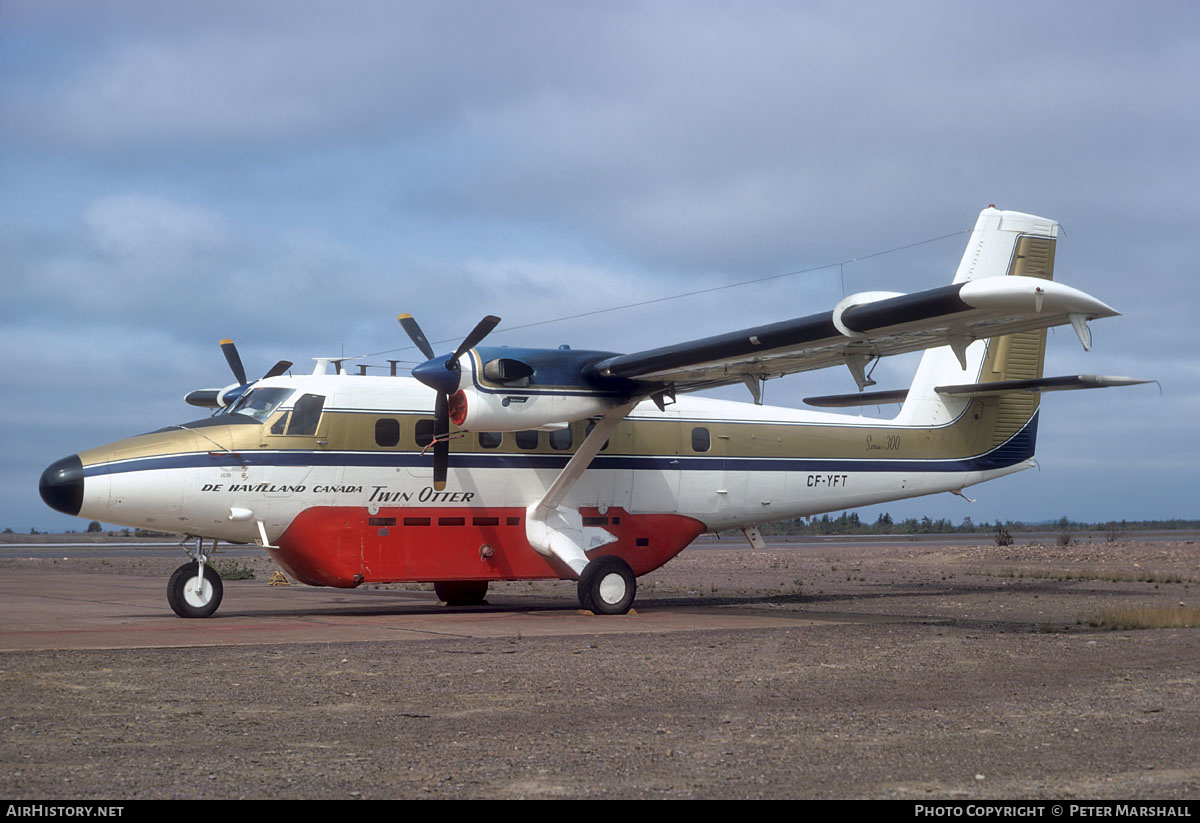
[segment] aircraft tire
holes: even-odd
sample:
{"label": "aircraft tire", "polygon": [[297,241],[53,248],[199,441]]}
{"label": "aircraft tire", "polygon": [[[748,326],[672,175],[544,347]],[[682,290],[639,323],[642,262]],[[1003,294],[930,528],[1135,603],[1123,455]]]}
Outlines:
{"label": "aircraft tire", "polygon": [[178,616],[186,618],[201,618],[211,616],[220,605],[223,595],[223,585],[219,574],[209,565],[204,566],[204,581],[200,591],[196,590],[197,562],[189,562],[176,569],[169,579],[167,590],[168,603]]}
{"label": "aircraft tire", "polygon": [[581,607],[598,615],[621,615],[629,612],[636,594],[636,578],[630,566],[621,558],[611,555],[603,555],[588,563],[580,577],[577,588],[579,600]]}
{"label": "aircraft tire", "polygon": [[484,604],[489,584],[487,580],[481,581],[439,581],[434,583],[435,592],[438,598],[449,606],[479,605]]}

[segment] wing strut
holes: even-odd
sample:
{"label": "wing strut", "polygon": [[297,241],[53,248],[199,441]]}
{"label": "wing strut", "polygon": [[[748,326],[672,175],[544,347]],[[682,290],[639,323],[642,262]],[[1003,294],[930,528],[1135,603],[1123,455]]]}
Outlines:
{"label": "wing strut", "polygon": [[551,485],[544,496],[526,508],[526,536],[531,546],[541,555],[557,557],[577,575],[581,575],[589,561],[585,552],[617,540],[616,536],[604,529],[583,525],[581,515],[577,508],[560,505],[568,493],[582,476],[605,442],[610,438],[617,426],[635,406],[636,400],[609,411],[601,418]]}

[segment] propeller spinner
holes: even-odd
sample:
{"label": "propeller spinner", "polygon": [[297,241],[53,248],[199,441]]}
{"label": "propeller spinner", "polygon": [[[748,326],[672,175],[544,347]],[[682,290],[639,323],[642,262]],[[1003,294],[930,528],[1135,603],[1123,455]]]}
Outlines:
{"label": "propeller spinner", "polygon": [[440,490],[445,488],[449,451],[450,407],[453,401],[452,396],[458,391],[461,377],[460,358],[485,338],[500,323],[500,318],[492,315],[485,316],[463,340],[453,354],[446,357],[436,356],[428,340],[411,314],[400,314],[397,319],[412,341],[428,360],[412,369],[412,376],[436,391],[434,438],[434,488]]}

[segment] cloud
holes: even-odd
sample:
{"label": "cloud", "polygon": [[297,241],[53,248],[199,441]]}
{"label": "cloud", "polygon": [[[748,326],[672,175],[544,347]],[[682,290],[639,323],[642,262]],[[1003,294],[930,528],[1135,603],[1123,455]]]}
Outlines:
{"label": "cloud", "polygon": [[[0,4],[0,111],[7,197],[0,201],[0,251],[5,261],[4,329],[25,339],[20,362],[45,364],[12,377],[15,393],[44,400],[9,428],[25,441],[47,436],[38,411],[97,397],[95,443],[107,438],[126,397],[169,421],[189,412],[174,399],[184,391],[228,379],[215,340],[233,336],[251,373],[286,357],[402,349],[393,356],[413,357],[393,315],[411,311],[433,339],[457,340],[486,312],[516,326],[860,257],[843,268],[503,333],[494,342],[633,350],[828,309],[845,291],[930,289],[948,281],[964,245],[958,237],[871,259],[868,254],[967,228],[987,202],[1062,219],[1057,275],[1126,313],[1095,326],[1097,348],[1085,357],[1069,333],[1052,338],[1053,371],[1160,377],[1166,390],[1154,426],[1172,434],[1195,409],[1189,339],[1200,291],[1191,239],[1200,208],[1193,155],[1200,127],[1189,84],[1200,72],[1199,14],[1190,3],[1160,3],[1153,14],[1116,2],[1077,8],[1028,2],[996,10],[953,3],[892,4],[657,2],[619,4],[314,2],[168,4],[119,0],[101,5],[13,0]],[[1088,453],[1086,419],[1141,414],[1106,398],[1045,420],[1045,442]],[[772,402],[848,390],[848,374],[835,370],[770,386]],[[1133,442],[1142,455],[1162,454],[1171,441],[1096,429],[1095,438]],[[875,377],[900,385],[912,364],[884,363]],[[1076,496],[1104,497],[1100,479],[1080,477]]]}
{"label": "cloud", "polygon": [[89,206],[83,217],[93,249],[111,259],[118,260],[135,258],[151,263],[174,266],[196,257],[218,256],[232,244],[232,233],[222,218],[208,210],[171,202],[163,198],[137,195],[105,197]]}

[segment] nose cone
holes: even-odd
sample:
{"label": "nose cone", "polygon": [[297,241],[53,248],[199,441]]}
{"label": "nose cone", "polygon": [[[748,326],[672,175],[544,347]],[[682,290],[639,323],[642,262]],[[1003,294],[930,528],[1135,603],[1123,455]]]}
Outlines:
{"label": "nose cone", "polygon": [[44,502],[53,509],[72,516],[77,516],[82,506],[84,489],[84,479],[81,461],[78,455],[72,455],[52,463],[42,474],[39,485],[39,491]]}
{"label": "nose cone", "polygon": [[446,365],[453,355],[444,355],[427,361],[413,368],[412,376],[424,384],[447,396],[459,390],[461,372],[459,368],[448,369]]}

